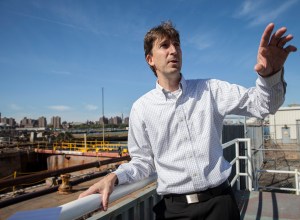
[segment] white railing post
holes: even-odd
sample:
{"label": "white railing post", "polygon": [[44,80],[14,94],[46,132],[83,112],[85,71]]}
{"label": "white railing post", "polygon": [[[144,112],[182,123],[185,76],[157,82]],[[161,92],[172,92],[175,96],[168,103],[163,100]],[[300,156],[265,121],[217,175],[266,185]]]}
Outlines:
{"label": "white railing post", "polygon": [[241,183],[240,179],[240,163],[239,159],[240,161],[239,156],[240,156],[239,149],[239,143],[237,140],[235,143],[236,159],[237,157],[236,164],[236,175],[238,175],[239,177],[237,180],[237,190],[240,190],[240,181]]}
{"label": "white railing post", "polygon": [[296,191],[296,195],[299,195],[299,182],[298,169],[295,169],[295,181]]}
{"label": "white railing post", "polygon": [[251,181],[253,181],[252,174],[252,160],[251,147],[251,143],[250,139],[247,139],[246,146],[247,144],[247,152],[248,156],[247,154],[248,170],[248,183],[249,191],[252,191],[253,182]]}

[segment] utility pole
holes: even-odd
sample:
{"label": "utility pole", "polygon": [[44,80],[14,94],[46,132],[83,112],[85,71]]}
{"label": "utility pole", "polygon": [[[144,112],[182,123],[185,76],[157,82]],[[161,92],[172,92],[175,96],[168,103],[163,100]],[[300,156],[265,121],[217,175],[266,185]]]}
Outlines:
{"label": "utility pole", "polygon": [[102,119],[103,123],[102,125],[103,125],[102,129],[103,127],[103,132],[102,130],[103,136],[103,140],[102,138],[103,142],[103,147],[104,145],[105,134],[104,127],[104,122],[105,124],[104,119],[104,87],[102,87],[102,117],[103,121]]}

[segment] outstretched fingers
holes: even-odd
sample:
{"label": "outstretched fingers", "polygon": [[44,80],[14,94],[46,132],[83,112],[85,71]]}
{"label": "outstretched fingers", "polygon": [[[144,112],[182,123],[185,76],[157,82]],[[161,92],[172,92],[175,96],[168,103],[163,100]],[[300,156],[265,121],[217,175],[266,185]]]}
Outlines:
{"label": "outstretched fingers", "polygon": [[287,29],[284,27],[283,27],[279,29],[272,35],[269,45],[274,46],[278,46],[278,45],[282,40],[283,42],[285,38],[287,38],[282,36],[286,33]]}
{"label": "outstretched fingers", "polygon": [[287,53],[293,52],[296,52],[297,50],[298,49],[294,46],[292,45],[290,45],[288,46],[284,49]]}
{"label": "outstretched fingers", "polygon": [[109,193],[106,191],[104,191],[102,195],[102,202],[103,210],[106,211],[108,207],[109,199]]}
{"label": "outstretched fingers", "polygon": [[97,192],[97,191],[93,186],[91,187],[87,190],[81,193],[78,198],[82,198],[89,195],[93,194]]}
{"label": "outstretched fingers", "polygon": [[293,36],[289,34],[289,35],[282,37],[277,44],[277,45],[279,48],[283,48],[284,47],[286,43],[293,39]]}
{"label": "outstretched fingers", "polygon": [[269,43],[272,32],[274,28],[274,24],[272,23],[270,23],[265,29],[262,36],[260,44],[260,47],[267,47]]}

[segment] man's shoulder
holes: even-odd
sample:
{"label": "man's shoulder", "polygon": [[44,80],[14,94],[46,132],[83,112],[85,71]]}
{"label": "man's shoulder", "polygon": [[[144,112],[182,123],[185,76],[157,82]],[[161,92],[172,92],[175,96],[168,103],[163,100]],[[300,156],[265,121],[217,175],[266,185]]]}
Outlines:
{"label": "man's shoulder", "polygon": [[149,91],[138,98],[133,104],[133,105],[137,105],[144,104],[146,102],[147,104],[148,100],[149,100],[153,99],[157,91],[155,90],[157,89],[153,89]]}
{"label": "man's shoulder", "polygon": [[193,85],[210,85],[222,83],[227,83],[227,82],[222,80],[211,78],[207,78],[205,79],[189,79],[185,80],[188,86]]}

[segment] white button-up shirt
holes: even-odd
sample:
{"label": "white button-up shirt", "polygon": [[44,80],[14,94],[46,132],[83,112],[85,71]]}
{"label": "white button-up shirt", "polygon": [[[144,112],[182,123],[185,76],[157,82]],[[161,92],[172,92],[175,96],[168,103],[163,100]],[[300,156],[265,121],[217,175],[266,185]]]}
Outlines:
{"label": "white button-up shirt", "polygon": [[263,118],[270,113],[275,113],[284,101],[285,83],[281,72],[267,78],[257,77],[256,87],[248,89],[237,85],[214,79],[200,80],[186,80],[182,77],[179,90],[173,93],[166,91],[157,83],[156,88],[145,94],[134,103],[130,115],[128,139],[128,147],[132,160],[128,163],[122,164],[115,172],[119,180],[119,184],[141,180],[156,171],[158,176],[157,185],[157,192],[162,195],[172,193],[180,194],[204,190],[219,185],[227,179],[231,171],[231,165],[224,159],[220,139],[221,139],[223,120],[227,114],[233,114]]}

